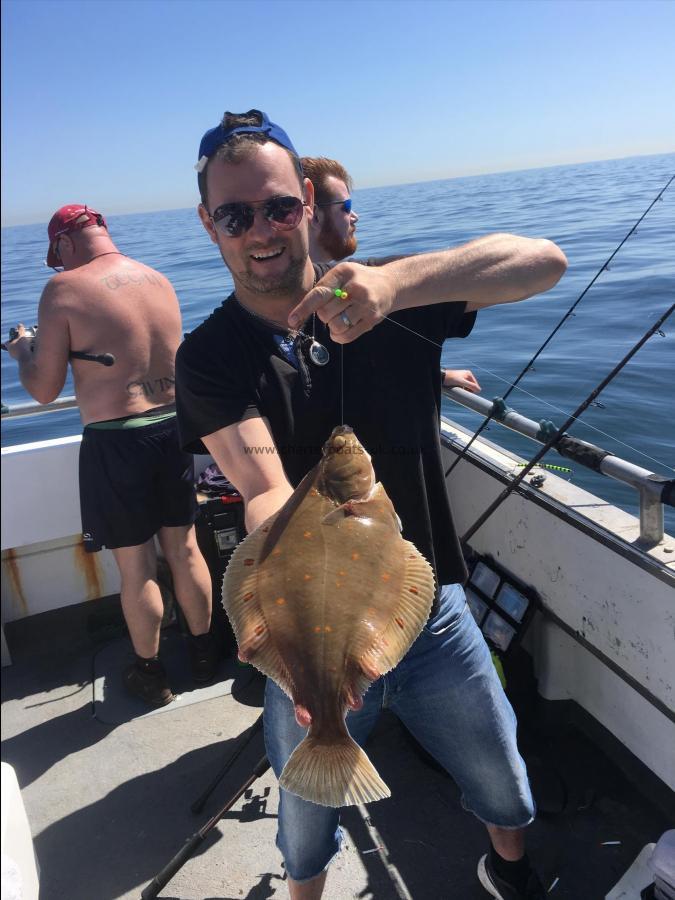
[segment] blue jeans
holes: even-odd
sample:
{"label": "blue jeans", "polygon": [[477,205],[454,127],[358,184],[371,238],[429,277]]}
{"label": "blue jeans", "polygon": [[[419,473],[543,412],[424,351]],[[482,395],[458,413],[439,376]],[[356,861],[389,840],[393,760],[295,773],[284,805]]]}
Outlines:
{"label": "blue jeans", "polygon": [[[359,711],[350,711],[346,719],[351,736],[362,745],[385,707],[394,712],[420,743],[452,776],[462,792],[462,805],[485,823],[515,830],[532,822],[534,807],[525,767],[516,747],[516,718],[501,686],[484,639],[469,610],[461,584],[442,586],[439,607],[398,667],[372,684]],[[341,847],[342,839],[338,809],[316,805],[280,789],[277,844],[284,858],[286,869],[291,878],[301,882],[314,878],[324,870]],[[307,732],[296,723],[292,701],[268,678],[265,696],[264,721],[267,756],[278,779],[289,756]]]}

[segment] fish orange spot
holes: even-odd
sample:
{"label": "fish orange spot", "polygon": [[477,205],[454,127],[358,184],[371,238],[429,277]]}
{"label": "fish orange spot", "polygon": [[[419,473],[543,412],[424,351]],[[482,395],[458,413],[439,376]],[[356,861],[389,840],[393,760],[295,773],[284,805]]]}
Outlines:
{"label": "fish orange spot", "polygon": [[347,573],[343,570],[340,570],[338,573],[339,576],[344,577],[346,574]]}
{"label": "fish orange spot", "polygon": [[324,627],[324,632],[329,633],[333,630],[331,626],[328,625]]}
{"label": "fish orange spot", "polygon": [[306,573],[303,577],[304,580],[307,581],[311,580],[312,576]]}
{"label": "fish orange spot", "polygon": [[315,626],[314,631],[316,633],[321,633],[322,630],[320,626]]}
{"label": "fish orange spot", "polygon": [[258,636],[262,634],[265,630],[265,626],[261,625],[258,625],[255,630],[255,634]]}
{"label": "fish orange spot", "polygon": [[281,549],[277,548],[276,548],[272,551],[272,555],[275,556],[277,556],[281,554],[282,553]]}
{"label": "fish orange spot", "polygon": [[396,624],[401,628],[404,628],[404,622],[402,618],[396,616],[395,620]]}
{"label": "fish orange spot", "polygon": [[353,560],[357,560],[360,558],[360,554],[357,552],[353,552],[351,555],[351,559]]}
{"label": "fish orange spot", "polygon": [[312,534],[312,532],[310,531],[305,531],[303,536],[306,538],[311,538]]}
{"label": "fish orange spot", "polygon": [[244,602],[250,601],[254,596],[254,592],[248,592],[242,598]]}
{"label": "fish orange spot", "polygon": [[280,606],[284,605],[286,602],[285,598],[281,597],[280,597],[275,600],[276,604]]}
{"label": "fish orange spot", "polygon": [[389,643],[387,639],[383,637],[381,641],[383,646],[388,647],[389,645]]}
{"label": "fish orange spot", "polygon": [[390,580],[391,576],[391,575],[387,573],[383,573],[381,577],[384,582],[388,582]]}
{"label": "fish orange spot", "polygon": [[409,592],[413,593],[414,594],[419,594],[419,592],[418,588],[414,586],[409,588]]}
{"label": "fish orange spot", "polygon": [[252,558],[248,558],[244,560],[244,565],[247,566],[253,566],[255,562],[256,561]]}
{"label": "fish orange spot", "polygon": [[342,582],[338,581],[335,582],[335,587],[338,588],[339,588],[342,586]]}

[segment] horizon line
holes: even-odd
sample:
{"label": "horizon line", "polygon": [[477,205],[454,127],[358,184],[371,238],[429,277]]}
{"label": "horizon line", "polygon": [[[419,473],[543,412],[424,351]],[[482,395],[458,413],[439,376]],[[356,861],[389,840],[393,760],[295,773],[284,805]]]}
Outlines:
{"label": "horizon line", "polygon": [[[516,173],[594,164],[655,156],[664,156],[675,155],[675,147],[673,150],[654,153],[632,154],[624,156],[590,160],[568,163],[557,163],[540,166],[532,166],[524,168],[510,168],[437,178],[427,178],[419,180],[395,182],[384,184],[372,185],[356,188],[354,192],[377,190],[390,188],[432,183],[438,181],[450,181],[502,174],[516,174]],[[198,203],[194,206],[166,207],[106,214],[107,218],[156,214],[162,212],[176,212],[196,208]],[[7,224],[0,224],[0,229],[20,227],[30,227],[46,224],[42,221]]]}

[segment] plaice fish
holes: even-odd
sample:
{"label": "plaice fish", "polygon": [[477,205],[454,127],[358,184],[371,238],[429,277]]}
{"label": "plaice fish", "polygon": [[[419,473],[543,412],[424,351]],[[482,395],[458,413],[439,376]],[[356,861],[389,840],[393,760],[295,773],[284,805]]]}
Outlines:
{"label": "plaice fish", "polygon": [[398,664],[420,632],[429,615],[435,590],[432,568],[411,542],[402,539],[399,519],[382,485],[376,482],[371,460],[349,426],[338,426],[324,446],[322,460],[310,471],[283,507],[240,543],[230,561],[223,581],[223,602],[239,644],[239,656],[273,679],[292,699],[298,724],[309,726],[307,735],[292,753],[280,777],[281,787],[311,802],[332,807],[371,802],[391,794],[365,753],[349,735],[344,719],[349,708],[360,708],[362,696],[372,682]]}

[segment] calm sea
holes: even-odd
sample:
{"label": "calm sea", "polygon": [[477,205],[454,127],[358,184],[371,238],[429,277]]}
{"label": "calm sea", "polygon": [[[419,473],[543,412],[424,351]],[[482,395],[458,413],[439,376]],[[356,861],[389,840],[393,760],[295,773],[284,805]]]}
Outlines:
{"label": "calm sea", "polygon": [[[487,398],[500,396],[675,171],[675,154],[662,155],[354,191],[355,208],[359,213],[359,255],[370,256],[417,252],[450,246],[487,233],[499,231],[552,238],[564,249],[570,270],[555,289],[539,298],[482,312],[472,335],[445,348],[444,361],[447,366],[473,369]],[[673,184],[579,305],[574,316],[564,326],[507,402],[526,416],[560,424],[675,299],[675,188]],[[666,337],[655,335],[587,411],[571,432],[654,472],[672,476],[675,459],[675,319],[664,326]],[[232,290],[229,276],[192,209],[107,217],[110,232],[120,250],[162,271],[173,282],[181,302],[186,332],[196,325]],[[39,294],[52,272],[42,264],[47,249],[46,224],[2,229],[2,335],[17,321],[34,324]],[[81,428],[76,410],[2,423],[2,446],[78,433]],[[571,480],[635,514],[638,507],[632,490],[552,455],[548,462],[572,467]],[[2,353],[2,401],[11,405],[29,400],[18,381],[15,363]],[[527,457],[535,452],[536,445],[492,423],[486,436]],[[481,419],[445,400],[445,413],[473,429]],[[675,533],[675,516],[667,509],[668,529]],[[73,394],[70,378],[62,393]]]}

